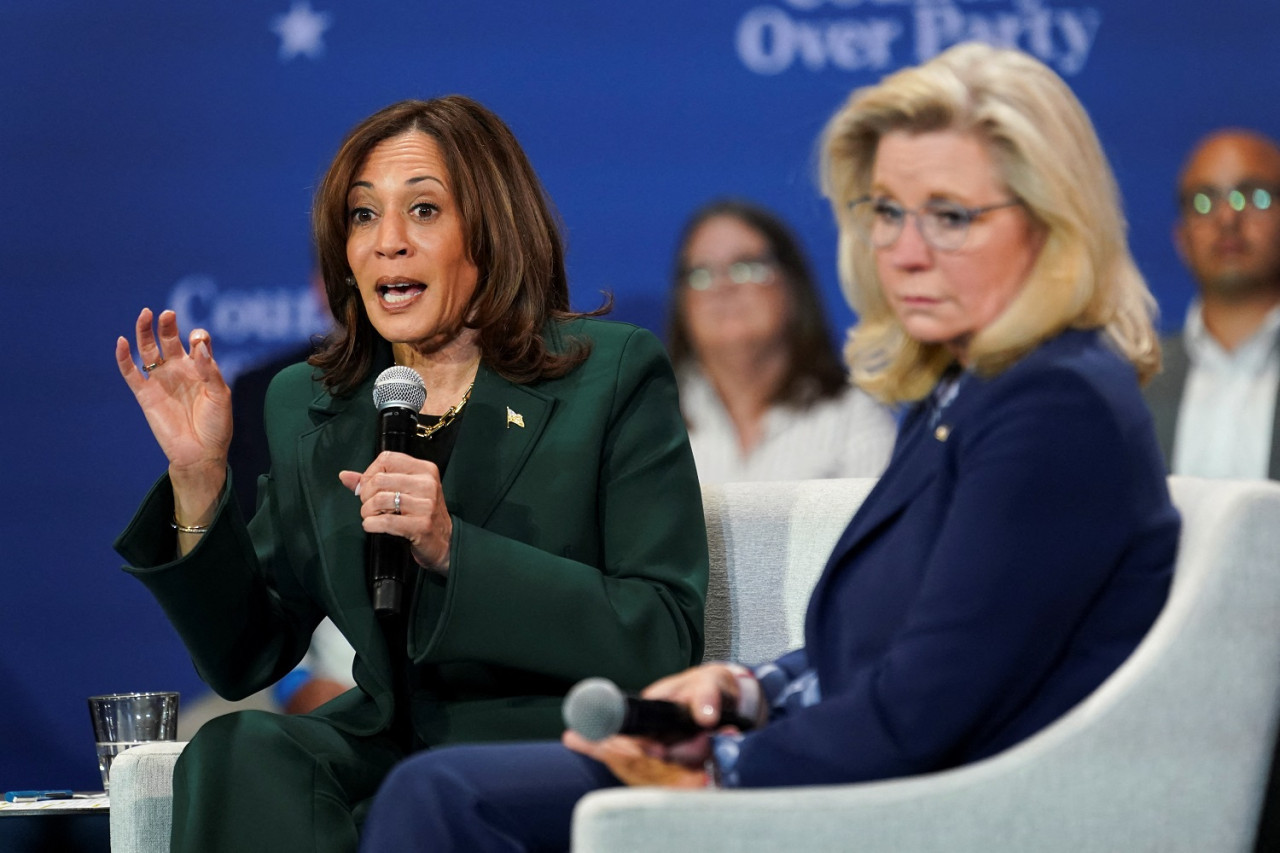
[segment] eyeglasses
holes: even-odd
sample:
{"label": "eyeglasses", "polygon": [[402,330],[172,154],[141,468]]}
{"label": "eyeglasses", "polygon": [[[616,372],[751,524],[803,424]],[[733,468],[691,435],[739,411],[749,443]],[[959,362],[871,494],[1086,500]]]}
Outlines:
{"label": "eyeglasses", "polygon": [[1017,199],[980,207],[968,208],[955,203],[938,200],[929,202],[917,210],[910,210],[888,198],[867,196],[848,203],[856,232],[877,249],[887,248],[895,244],[903,232],[908,215],[914,217],[920,234],[928,245],[939,251],[955,251],[963,245],[973,222],[989,212],[1022,204],[1021,200]]}
{"label": "eyeglasses", "polygon": [[775,279],[775,265],[771,258],[756,258],[739,260],[724,266],[698,266],[687,269],[683,274],[681,279],[685,286],[692,290],[703,291],[711,289],[715,284],[718,276],[722,274],[734,285],[756,284],[761,285],[771,284]]}
{"label": "eyeglasses", "polygon": [[1189,217],[1206,217],[1220,209],[1224,202],[1230,210],[1241,213],[1250,208],[1256,211],[1265,211],[1271,209],[1275,200],[1275,195],[1280,189],[1275,187],[1266,187],[1255,184],[1241,184],[1233,187],[1218,187],[1208,186],[1197,188],[1182,195],[1180,202],[1185,214]]}

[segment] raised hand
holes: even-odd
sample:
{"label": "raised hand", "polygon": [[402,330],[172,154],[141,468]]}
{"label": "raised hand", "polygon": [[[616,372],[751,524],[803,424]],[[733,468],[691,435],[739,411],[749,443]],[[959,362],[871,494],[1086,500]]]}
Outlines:
{"label": "raised hand", "polygon": [[137,400],[152,431],[169,462],[169,473],[174,486],[176,515],[186,525],[206,524],[225,482],[228,449],[232,433],[230,391],[211,354],[209,333],[199,328],[190,334],[190,354],[182,344],[175,312],[167,310],[160,313],[154,332],[152,311],[144,308],[138,316],[136,327],[137,349],[143,368],[139,370],[127,339],[122,336],[116,341],[116,358],[120,372]]}

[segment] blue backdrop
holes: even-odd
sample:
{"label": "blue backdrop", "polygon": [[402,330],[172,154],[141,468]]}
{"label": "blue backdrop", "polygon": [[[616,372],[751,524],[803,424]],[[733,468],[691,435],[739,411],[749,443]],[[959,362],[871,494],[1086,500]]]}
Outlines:
{"label": "blue backdrop", "polygon": [[819,266],[834,329],[850,322],[834,278],[834,228],[813,181],[813,140],[849,90],[970,36],[1020,46],[1061,71],[1092,113],[1125,193],[1135,253],[1165,312],[1165,327],[1178,326],[1193,288],[1170,247],[1174,177],[1193,140],[1217,125],[1245,124],[1279,134],[1276,50],[1280,4],[1250,0],[690,0],[435,3],[424,0],[247,0],[243,3],[56,0],[0,2],[0,163],[12,201],[0,238],[4,300],[0,354],[11,384],[0,428],[7,488],[0,505],[0,552],[6,577],[0,602],[0,789],[97,783],[84,698],[94,692],[174,688],[193,698],[203,690],[174,632],[141,586],[121,572],[110,544],[164,463],[111,356],[115,338],[129,332],[141,306],[178,308],[184,329],[205,325],[227,374],[302,340],[323,323],[308,295],[308,209],[314,183],[347,127],[392,100],[461,92],[483,101],[507,120],[524,144],[566,223],[575,306],[592,309],[605,289],[616,295],[615,317],[659,329],[674,233],[690,210],[716,194],[743,194],[775,208],[796,224]]}

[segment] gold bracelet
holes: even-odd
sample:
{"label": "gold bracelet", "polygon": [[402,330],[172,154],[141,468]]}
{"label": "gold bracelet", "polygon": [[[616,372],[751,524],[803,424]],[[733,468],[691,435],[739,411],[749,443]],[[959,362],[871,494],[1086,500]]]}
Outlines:
{"label": "gold bracelet", "polygon": [[171,524],[174,529],[182,533],[197,535],[201,535],[205,533],[209,530],[209,525],[204,525],[186,526],[179,523],[176,518],[176,513],[173,517]]}

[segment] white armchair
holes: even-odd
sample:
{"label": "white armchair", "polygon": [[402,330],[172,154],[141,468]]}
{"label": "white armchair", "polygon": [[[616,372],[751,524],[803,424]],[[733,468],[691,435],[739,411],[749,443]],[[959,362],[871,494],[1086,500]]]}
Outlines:
{"label": "white armchair", "polygon": [[[1184,525],[1171,599],[1146,640],[1109,680],[1064,718],[1023,743],[982,762],[938,774],[867,784],[741,791],[674,792],[657,789],[615,789],[585,797],[574,814],[574,853],[768,850],[986,853],[993,850],[1086,851],[1250,851],[1275,738],[1280,684],[1280,484],[1173,478],[1170,482]],[[804,526],[809,490],[826,487],[807,483],[795,491],[779,490],[774,505],[746,500],[736,486],[710,497],[707,516],[714,529],[725,529],[728,589],[741,588],[740,574],[761,571],[758,561],[737,555],[771,551],[779,518],[793,531]],[[776,629],[790,638],[789,614]],[[752,637],[750,645],[768,646],[768,641]]]}

